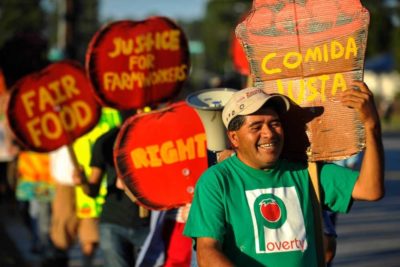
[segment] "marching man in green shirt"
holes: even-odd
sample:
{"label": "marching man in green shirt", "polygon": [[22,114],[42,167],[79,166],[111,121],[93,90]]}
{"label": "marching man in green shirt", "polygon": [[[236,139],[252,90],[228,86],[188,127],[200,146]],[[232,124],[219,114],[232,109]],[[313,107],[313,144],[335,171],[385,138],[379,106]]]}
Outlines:
{"label": "marching man in green shirt", "polygon": [[[312,188],[306,163],[289,161],[280,158],[284,142],[284,134],[280,115],[288,110],[290,106],[289,101],[282,95],[269,95],[257,88],[246,88],[235,93],[225,106],[222,115],[229,139],[236,154],[207,169],[198,181],[184,234],[194,239],[199,267],[226,266],[242,266],[247,267],[270,266],[317,266],[317,247],[315,236],[314,216],[310,197]],[[355,81],[353,85],[361,90],[346,90],[341,97],[342,104],[358,111],[365,130],[366,148],[360,172],[355,171],[332,164],[325,163],[320,165],[319,172],[321,191],[321,205],[335,212],[348,212],[353,200],[377,201],[384,196],[384,164],[380,124],[372,93],[364,83]]]}

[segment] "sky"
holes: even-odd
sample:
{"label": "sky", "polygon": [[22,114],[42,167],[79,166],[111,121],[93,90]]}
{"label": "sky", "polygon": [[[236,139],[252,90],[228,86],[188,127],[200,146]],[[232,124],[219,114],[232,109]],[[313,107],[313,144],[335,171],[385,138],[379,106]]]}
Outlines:
{"label": "sky", "polygon": [[151,15],[167,16],[172,19],[182,19],[187,20],[196,19],[202,17],[205,11],[207,0],[100,0],[100,17],[103,22],[110,18],[114,20],[119,19],[123,19],[142,20]]}

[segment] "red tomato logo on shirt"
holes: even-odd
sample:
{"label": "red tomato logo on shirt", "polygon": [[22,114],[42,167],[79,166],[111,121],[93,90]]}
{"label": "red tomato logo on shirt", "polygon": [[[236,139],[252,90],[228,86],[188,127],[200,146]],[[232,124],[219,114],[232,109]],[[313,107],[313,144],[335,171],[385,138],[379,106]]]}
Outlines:
{"label": "red tomato logo on shirt", "polygon": [[277,222],[281,217],[281,211],[280,207],[277,202],[273,199],[272,198],[268,198],[261,201],[260,206],[260,211],[261,213],[264,218],[265,219],[270,222]]}
{"label": "red tomato logo on shirt", "polygon": [[286,222],[287,218],[287,209],[285,204],[283,200],[279,197],[274,194],[270,193],[266,193],[258,196],[255,200],[253,205],[254,212],[257,222],[270,229],[277,229],[281,227]]}

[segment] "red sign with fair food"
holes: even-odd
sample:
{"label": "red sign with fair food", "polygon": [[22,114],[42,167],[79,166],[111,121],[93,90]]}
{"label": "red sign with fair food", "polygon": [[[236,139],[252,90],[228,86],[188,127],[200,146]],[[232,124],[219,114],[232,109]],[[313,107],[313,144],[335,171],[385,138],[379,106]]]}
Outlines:
{"label": "red sign with fair food", "polygon": [[101,29],[91,40],[86,58],[86,67],[95,89],[95,94],[103,105],[121,109],[141,108],[147,105],[154,104],[167,100],[176,95],[187,78],[189,70],[189,56],[188,43],[184,33],[176,24],[166,17],[151,17],[142,21],[118,21],[110,24]]}
{"label": "red sign with fair food", "polygon": [[56,149],[64,145],[71,144],[75,139],[88,132],[96,125],[99,118],[101,110],[99,105],[92,95],[92,91],[90,82],[87,78],[84,68],[74,61],[62,61],[51,65],[39,72],[28,75],[18,81],[12,90],[8,104],[7,111],[8,121],[13,132],[18,139],[27,149],[38,152],[48,152]]}
{"label": "red sign with fair food", "polygon": [[[269,93],[280,93],[288,96],[296,107],[292,109],[292,116],[287,119],[292,120],[297,126],[295,130],[301,128],[301,122],[306,130],[307,137],[299,138],[298,132],[291,138],[287,138],[288,142],[293,142],[286,144],[287,152],[294,154],[299,153],[296,148],[304,149],[310,161],[343,159],[362,150],[365,145],[364,135],[362,125],[355,111],[342,105],[339,99],[342,91],[351,90],[350,81],[363,79],[364,60],[369,22],[369,13],[361,4],[359,0],[299,0],[289,1],[267,0],[254,0],[252,10],[248,16],[236,27],[236,34],[243,47],[250,65],[252,78],[255,86],[263,89]],[[309,139],[309,144],[300,142]]]}
{"label": "red sign with fair food", "polygon": [[192,201],[195,184],[201,174],[208,166],[205,131],[199,117],[193,108],[189,107],[185,102],[178,102],[162,110],[133,116],[124,123],[118,135],[114,149],[114,160],[119,178],[123,180],[128,189],[138,200],[141,205],[153,209],[168,209],[178,207]]}

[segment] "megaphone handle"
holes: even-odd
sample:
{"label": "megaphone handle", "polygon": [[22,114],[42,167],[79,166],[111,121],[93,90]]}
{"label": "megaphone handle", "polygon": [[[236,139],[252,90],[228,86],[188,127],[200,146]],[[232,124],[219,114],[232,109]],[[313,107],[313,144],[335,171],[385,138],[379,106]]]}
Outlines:
{"label": "megaphone handle", "polygon": [[216,155],[220,152],[216,151],[212,151],[207,149],[207,153],[208,165],[209,167],[214,165],[218,163],[218,155]]}
{"label": "megaphone handle", "polygon": [[[68,153],[69,155],[72,163],[75,169],[76,170],[81,171],[80,169],[81,167],[79,164],[76,154],[73,148],[73,144],[69,144],[67,145]],[[83,181],[82,182],[83,184],[87,184],[87,179],[86,175],[83,175],[82,177]]]}
{"label": "megaphone handle", "polygon": [[72,144],[68,144],[67,146],[69,155],[70,155],[70,158],[74,167],[74,168],[79,169],[79,164]]}
{"label": "megaphone handle", "polygon": [[211,166],[216,164],[217,163],[222,161],[227,158],[231,156],[234,152],[231,148],[227,148],[227,149],[220,151],[213,151],[207,150],[208,160],[208,166]]}
{"label": "megaphone handle", "polygon": [[250,74],[249,76],[248,74],[247,78],[247,82],[246,87],[253,87],[253,80]]}

